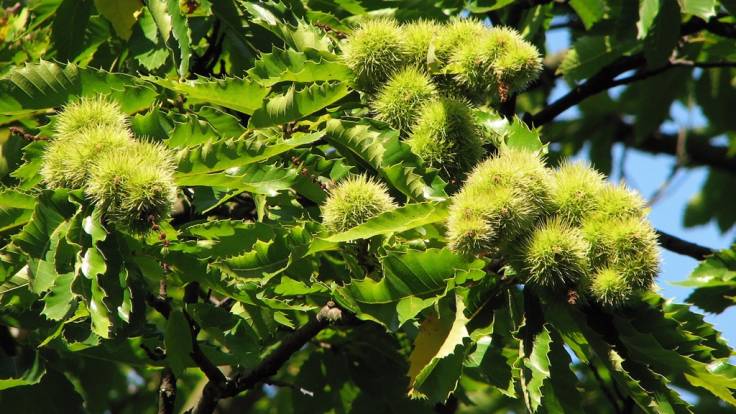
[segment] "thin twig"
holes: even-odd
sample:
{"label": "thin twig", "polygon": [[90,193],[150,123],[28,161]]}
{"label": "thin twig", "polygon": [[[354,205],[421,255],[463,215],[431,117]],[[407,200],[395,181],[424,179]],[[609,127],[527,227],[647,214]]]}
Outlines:
{"label": "thin twig", "polygon": [[239,374],[223,383],[218,378],[212,379],[206,384],[201,397],[195,409],[193,414],[209,414],[213,413],[220,399],[233,397],[242,392],[253,388],[257,385],[265,382],[279,371],[279,370],[291,357],[295,353],[332,322],[342,319],[342,311],[331,301],[320,310],[317,316],[293,332],[288,336],[250,372],[246,374]]}

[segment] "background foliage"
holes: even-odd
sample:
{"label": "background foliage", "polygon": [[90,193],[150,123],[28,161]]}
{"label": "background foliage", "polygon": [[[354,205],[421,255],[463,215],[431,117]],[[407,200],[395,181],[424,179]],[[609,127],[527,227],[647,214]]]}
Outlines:
{"label": "background foliage", "polygon": [[[539,148],[547,144],[552,165],[567,156],[584,153],[601,172],[611,172],[613,143],[677,158],[677,168],[708,166],[709,178],[683,215],[689,226],[715,221],[724,233],[736,223],[729,190],[734,186],[733,130],[736,3],[727,0],[553,1],[376,1],[104,0],[31,0],[19,3],[3,0],[0,15],[0,293],[0,406],[12,412],[136,412],[211,411],[219,401],[221,412],[583,412],[733,412],[736,368],[728,362],[733,351],[692,305],[708,312],[724,312],[736,298],[736,258],[733,250],[716,252],[661,233],[662,247],[703,260],[684,285],[693,288],[686,304],[675,304],[653,293],[643,302],[616,312],[559,301],[543,301],[512,278],[502,278],[497,264],[459,257],[445,248],[443,223],[447,215],[447,183],[420,162],[398,138],[398,132],[372,119],[362,96],[352,88],[353,75],[339,59],[341,41],[362,19],[383,14],[404,21],[472,15],[491,24],[515,27],[544,53],[543,77],[499,107],[477,114],[487,127],[512,146]],[[43,190],[38,172],[55,110],[76,97],[108,94],[129,114],[134,134],[158,140],[178,152],[177,183],[182,190],[171,221],[146,238],[107,230],[80,191]],[[383,181],[403,207],[342,233],[328,235],[320,226],[320,206],[332,184],[351,173],[365,173]],[[676,102],[701,109],[708,127],[672,135],[659,131]],[[544,54],[546,33],[555,26],[569,29],[573,47],[559,54]],[[350,250],[367,240],[375,249],[379,279],[366,278],[360,252]],[[570,86],[569,93],[551,100],[552,91],[561,83]],[[573,106],[576,116],[559,116]]]}

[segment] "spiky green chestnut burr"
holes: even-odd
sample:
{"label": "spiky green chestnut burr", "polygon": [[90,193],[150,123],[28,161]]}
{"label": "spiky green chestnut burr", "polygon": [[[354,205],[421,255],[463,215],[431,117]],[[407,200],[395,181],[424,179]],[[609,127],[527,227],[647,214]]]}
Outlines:
{"label": "spiky green chestnut burr", "polygon": [[376,97],[372,102],[372,108],[376,115],[376,119],[383,121],[404,134],[408,133],[422,105],[437,95],[437,90],[428,75],[413,67],[407,67],[391,75],[390,79],[379,91]]}
{"label": "spiky green chestnut burr", "polygon": [[507,28],[495,27],[486,30],[483,35],[474,42],[466,42],[460,45],[452,54],[447,68],[459,86],[476,97],[483,98],[489,96],[497,100],[505,101],[510,94],[521,90],[531,81],[537,78],[542,68],[540,54],[534,46],[523,39],[518,32]]}
{"label": "spiky green chestnut burr", "polygon": [[104,152],[99,158],[91,170],[90,178],[85,190],[86,193],[101,210],[106,221],[138,233],[143,233],[149,230],[153,224],[168,216],[175,201],[177,189],[174,178],[175,165],[173,154],[164,145],[135,141],[122,150]]}
{"label": "spiky green chestnut burr", "polygon": [[612,184],[607,184],[598,194],[597,208],[594,214],[599,217],[610,218],[623,218],[630,217],[643,218],[646,213],[646,203],[642,197],[636,192],[628,188],[623,184],[618,185]]}
{"label": "spiky green chestnut burr", "polygon": [[619,218],[609,218],[596,217],[586,220],[583,226],[583,232],[589,243],[588,257],[594,267],[615,266],[619,272],[634,289],[646,289],[651,286],[659,270],[660,258],[656,232],[646,220],[637,217]]}
{"label": "spiky green chestnut burr", "polygon": [[450,98],[441,98],[426,103],[422,108],[416,120],[410,136],[406,141],[414,153],[430,166],[440,169],[444,178],[459,181],[476,165],[484,154],[483,144],[478,132],[470,106],[462,100]]}
{"label": "spiky green chestnut burr", "polygon": [[55,137],[68,137],[82,132],[83,130],[96,127],[122,131],[128,128],[128,123],[127,118],[117,103],[102,95],[97,95],[93,97],[84,97],[66,105],[58,115],[54,125]]}
{"label": "spiky green chestnut burr", "polygon": [[461,254],[499,256],[513,242],[530,230],[539,216],[539,212],[529,200],[524,193],[513,187],[497,187],[491,192],[467,185],[452,198],[447,224],[447,233],[450,249]]}
{"label": "spiky green chestnut burr", "polygon": [[133,140],[128,130],[109,126],[100,125],[83,129],[74,134],[61,136],[57,139],[49,143],[43,156],[41,175],[48,188],[81,188],[88,180],[92,166],[101,156],[109,152],[116,152],[131,144]]}
{"label": "spiky green chestnut burr", "polygon": [[[522,38],[519,34],[511,29],[500,28],[497,30],[509,32],[509,41],[503,52],[494,63],[494,69],[495,75],[499,82],[501,88],[506,88],[509,93],[519,92],[525,89],[530,83],[538,78],[542,69],[542,61],[540,53],[536,47]],[[499,93],[504,93],[501,89]]]}
{"label": "spiky green chestnut burr", "polygon": [[631,298],[634,292],[632,287],[623,276],[619,270],[614,267],[605,267],[598,270],[593,274],[586,292],[588,296],[597,302],[607,307],[615,308],[626,304]]}
{"label": "spiky green chestnut burr", "polygon": [[564,163],[554,172],[551,189],[551,199],[554,213],[571,223],[576,225],[580,224],[585,217],[598,209],[599,194],[605,186],[603,175],[599,173],[586,164],[578,162],[579,163]]}
{"label": "spiky green chestnut burr", "polygon": [[364,174],[346,179],[338,184],[335,188],[331,190],[328,198],[322,206],[323,225],[331,232],[342,232],[358,225],[377,215],[395,209],[396,205],[390,196],[385,185],[368,178]]}
{"label": "spiky green chestnut burr", "polygon": [[438,33],[434,43],[434,54],[439,64],[443,65],[448,63],[452,54],[459,48],[466,44],[475,42],[483,36],[488,29],[482,22],[472,18],[463,19],[457,18],[444,25]]}
{"label": "spiky green chestnut burr", "polygon": [[356,86],[361,89],[372,93],[397,70],[404,66],[409,58],[399,25],[394,20],[386,18],[380,18],[363,22],[348,38],[343,49],[343,56],[345,64],[356,74]]}
{"label": "spiky green chestnut burr", "polygon": [[518,272],[526,277],[528,283],[545,288],[560,288],[573,285],[585,276],[589,266],[587,258],[588,244],[585,240],[581,231],[566,221],[557,217],[549,219],[534,229],[530,236],[523,243],[516,257],[512,259],[514,266]]}
{"label": "spiky green chestnut burr", "polygon": [[550,210],[550,175],[541,158],[537,153],[521,149],[516,149],[508,147],[502,147],[498,154],[478,164],[466,180],[465,187],[473,187],[480,192],[492,192],[501,187],[515,188],[525,194],[527,198],[539,212],[546,212]]}
{"label": "spiky green chestnut burr", "polygon": [[442,26],[430,20],[425,20],[421,19],[404,25],[401,27],[404,38],[407,55],[408,63],[416,67],[424,69],[428,69],[428,56],[430,48],[434,48],[435,39],[442,30]]}
{"label": "spiky green chestnut burr", "polygon": [[456,208],[450,212],[447,224],[448,231],[447,234],[449,249],[457,253],[469,255],[478,255],[492,252],[493,245],[492,240],[496,234],[486,219],[480,214],[476,213],[471,210],[463,210]]}

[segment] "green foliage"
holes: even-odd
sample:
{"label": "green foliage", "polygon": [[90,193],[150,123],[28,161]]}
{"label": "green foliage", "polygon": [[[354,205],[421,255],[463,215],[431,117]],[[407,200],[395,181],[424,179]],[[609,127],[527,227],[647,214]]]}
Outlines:
{"label": "green foliage", "polygon": [[[628,147],[676,156],[672,178],[694,164],[708,168],[708,178],[683,215],[686,226],[716,221],[724,233],[736,222],[731,206],[733,127],[733,1],[680,0],[533,2],[440,0],[435,2],[323,1],[34,0],[0,7],[0,405],[6,412],[195,412],[311,413],[426,412],[641,413],[730,412],[736,404],[736,372],[727,340],[694,307],[719,314],[735,304],[736,270],[734,248],[711,253],[659,235],[647,220],[648,201],[625,184],[608,183],[600,172],[619,171],[634,186],[639,172],[614,168],[612,148]],[[664,247],[703,259],[683,286],[693,288],[684,305],[654,293],[660,268],[660,237]],[[671,107],[682,104],[704,115],[708,126],[682,124]],[[551,54],[551,30],[570,38],[569,49]],[[164,403],[171,385],[177,391],[171,408]]]}

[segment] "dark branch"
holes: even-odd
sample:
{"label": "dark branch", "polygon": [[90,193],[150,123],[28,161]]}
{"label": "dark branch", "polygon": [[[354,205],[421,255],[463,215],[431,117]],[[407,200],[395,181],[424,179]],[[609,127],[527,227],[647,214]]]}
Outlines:
{"label": "dark branch", "polygon": [[717,17],[713,17],[706,21],[697,17],[693,17],[681,27],[681,32],[685,34],[689,34],[704,30],[723,37],[736,38],[736,26],[732,24],[719,21]]}
{"label": "dark branch", "polygon": [[715,252],[713,249],[693,243],[661,231],[657,229],[657,234],[659,238],[660,245],[664,248],[673,252],[691,257],[699,261],[704,259]]}
{"label": "dark branch", "polygon": [[[528,114],[524,117],[524,121],[530,125],[539,126],[551,121],[558,115],[589,97],[616,86],[648,78],[671,68],[680,66],[711,67],[733,66],[733,63],[726,62],[722,63],[685,64],[685,62],[679,62],[671,63],[665,67],[643,72],[623,79],[615,80],[616,77],[628,71],[643,67],[646,62],[643,52],[629,56],[623,56],[611,64],[605,67],[586,81],[572,89],[569,93],[552,103],[536,114],[532,115]],[[680,36],[686,36],[704,30],[725,37],[736,38],[736,26],[718,21],[715,17],[707,21],[694,17],[680,27]]]}
{"label": "dark branch", "polygon": [[146,302],[159,313],[166,318],[168,318],[171,312],[171,305],[167,298],[158,296],[148,293],[146,296]]}
{"label": "dark branch", "polygon": [[279,347],[274,352],[269,355],[253,370],[249,374],[235,378],[235,389],[239,392],[243,390],[249,389],[268,378],[276,374],[282,365],[298,350],[318,333],[328,325],[328,320],[315,318],[297,330],[283,341]]}
{"label": "dark branch", "polygon": [[736,67],[736,62],[695,62],[683,60],[676,60],[656,69],[640,71],[632,75],[617,79],[615,77],[644,63],[643,55],[635,55],[619,61],[601,71],[586,81],[574,88],[564,96],[546,107],[535,115],[531,116],[527,114],[524,119],[528,125],[540,126],[551,121],[557,116],[566,110],[578,104],[587,98],[612,88],[642,80],[655,76],[674,68],[683,67],[713,68],[726,67]]}
{"label": "dark branch", "polygon": [[159,390],[158,414],[173,414],[174,412],[177,391],[176,384],[176,378],[170,368],[164,368],[161,374],[161,380]]}
{"label": "dark branch", "polygon": [[211,379],[204,388],[202,396],[194,410],[194,414],[208,414],[213,413],[220,399],[233,397],[242,392],[253,388],[257,385],[265,382],[279,371],[279,370],[291,357],[295,353],[332,322],[340,319],[342,315],[340,309],[336,307],[334,303],[330,302],[321,309],[317,316],[284,338],[275,350],[268,355],[251,371],[247,374],[240,374],[220,385]]}
{"label": "dark branch", "polygon": [[205,375],[209,381],[218,384],[218,386],[223,386],[227,381],[227,379],[217,366],[209,360],[200,347],[197,338],[200,328],[194,320],[189,315],[185,310],[184,314],[190,325],[191,330],[192,350],[190,356]]}
{"label": "dark branch", "polygon": [[539,126],[551,121],[560,114],[566,110],[576,105],[587,98],[608,89],[616,76],[628,71],[635,69],[643,65],[645,61],[643,54],[638,54],[631,56],[625,56],[619,59],[615,62],[605,67],[586,81],[575,87],[569,92],[534,115],[528,114],[524,117],[524,121],[531,126]]}
{"label": "dark branch", "polygon": [[667,154],[679,157],[685,157],[684,165],[701,165],[713,167],[732,174],[736,173],[736,158],[729,156],[728,147],[711,145],[707,137],[696,135],[689,133],[684,141],[684,146],[683,150],[678,150],[678,138],[676,134],[667,134],[659,132],[654,133],[642,140],[636,140],[633,126],[617,118],[610,127],[614,127],[616,140],[626,145],[646,152]]}

